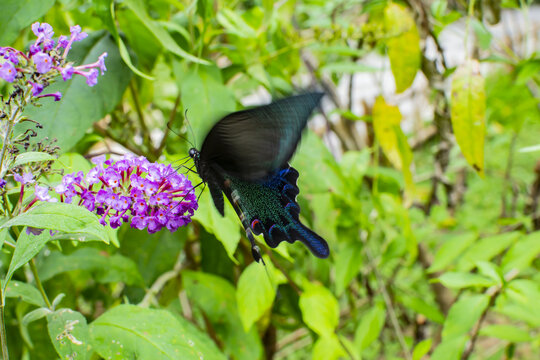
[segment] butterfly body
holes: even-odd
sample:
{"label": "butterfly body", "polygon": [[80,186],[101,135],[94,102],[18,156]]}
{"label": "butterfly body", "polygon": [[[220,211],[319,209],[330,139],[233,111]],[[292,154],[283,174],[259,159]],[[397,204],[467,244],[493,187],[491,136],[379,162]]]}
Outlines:
{"label": "butterfly body", "polygon": [[300,240],[318,257],[325,258],[330,254],[327,242],[299,221],[300,208],[296,200],[299,190],[297,186],[298,171],[288,165],[288,160],[292,157],[311,112],[318,103],[322,94],[305,94],[279,100],[271,104],[233,113],[220,120],[207,135],[200,152],[191,148],[189,154],[193,158],[199,175],[208,185],[214,203],[220,214],[224,214],[224,194],[233,206],[241,221],[252,244],[252,251],[256,261],[261,258],[251,233],[263,235],[266,243],[273,248],[283,241],[292,242]]}

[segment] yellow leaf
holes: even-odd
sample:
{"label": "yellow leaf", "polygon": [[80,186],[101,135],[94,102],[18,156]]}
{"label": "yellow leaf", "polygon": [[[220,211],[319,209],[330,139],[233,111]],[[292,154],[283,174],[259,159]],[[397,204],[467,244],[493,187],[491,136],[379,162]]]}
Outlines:
{"label": "yellow leaf", "polygon": [[403,6],[393,3],[389,3],[384,10],[384,19],[385,31],[388,38],[386,42],[387,46],[390,63],[396,86],[396,92],[399,93],[407,89],[412,83],[420,66],[421,61],[420,38],[417,26],[410,12]]}
{"label": "yellow leaf", "polygon": [[376,100],[373,109],[373,124],[375,135],[384,153],[393,166],[403,172],[406,185],[409,191],[413,191],[413,181],[410,167],[412,163],[413,155],[406,138],[401,129],[400,124],[402,116],[397,106],[388,105],[381,95]]}
{"label": "yellow leaf", "polygon": [[478,71],[479,63],[475,60],[470,60],[458,67],[454,74],[451,89],[451,119],[454,133],[458,144],[467,162],[478,172],[481,177],[484,173],[484,149],[486,100],[484,79]]}

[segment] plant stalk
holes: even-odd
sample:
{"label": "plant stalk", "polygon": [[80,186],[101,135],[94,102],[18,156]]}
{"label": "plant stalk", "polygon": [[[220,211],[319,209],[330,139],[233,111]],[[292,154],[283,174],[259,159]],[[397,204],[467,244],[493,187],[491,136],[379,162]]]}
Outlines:
{"label": "plant stalk", "polygon": [[4,313],[5,303],[3,291],[2,286],[0,286],[0,340],[2,352],[2,360],[9,360],[9,356],[7,344],[6,330],[5,328]]}
{"label": "plant stalk", "polygon": [[40,280],[37,270],[34,257],[30,262],[29,261],[30,268],[33,274],[36,285],[41,295],[44,300],[47,307],[52,310],[52,306],[44,289]]}

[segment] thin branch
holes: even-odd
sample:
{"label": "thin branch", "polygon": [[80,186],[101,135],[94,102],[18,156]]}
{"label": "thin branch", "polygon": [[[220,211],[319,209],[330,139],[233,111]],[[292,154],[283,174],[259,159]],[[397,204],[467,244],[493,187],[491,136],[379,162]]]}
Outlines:
{"label": "thin branch", "polygon": [[159,276],[149,289],[147,291],[143,299],[139,304],[139,306],[144,307],[148,307],[151,302],[156,302],[155,296],[160,292],[167,283],[169,281],[175,278],[179,275],[182,268],[182,252],[180,252],[177,258],[177,260],[172,270],[166,272]]}
{"label": "thin branch", "polygon": [[140,104],[138,95],[136,90],[133,84],[133,80],[129,83],[129,87],[134,103],[138,121],[141,131],[141,135],[143,142],[147,148],[147,152],[154,155],[154,149],[151,141],[149,132],[144,119],[144,115]]}
{"label": "thin branch", "polygon": [[378,285],[378,287],[381,291],[388,313],[389,318],[399,343],[402,349],[405,359],[410,360],[412,359],[412,356],[405,341],[402,330],[400,326],[390,297],[386,288],[386,286],[378,269],[376,265],[375,267],[374,260],[368,246],[365,246],[365,251],[369,262],[373,265],[372,268],[374,274]]}
{"label": "thin branch", "polygon": [[40,280],[37,270],[34,258],[33,257],[29,263],[30,267],[30,268],[34,277],[35,282],[38,289],[46,305],[49,309],[52,309],[52,306],[44,289]]}
{"label": "thin branch", "polygon": [[[301,57],[305,65],[309,72],[314,84],[320,84],[323,88],[325,92],[332,101],[337,109],[344,110],[345,108],[336,92],[334,85],[331,81],[323,77],[319,79],[316,73],[315,65],[313,64],[304,51]],[[321,111],[328,125],[332,131],[334,131],[341,141],[345,150],[358,150],[359,148],[354,139],[345,125],[345,121],[342,116],[335,122],[331,121],[324,111]]]}
{"label": "thin branch", "polygon": [[269,257],[273,265],[284,275],[287,280],[289,284],[297,294],[301,295],[301,291],[299,287],[290,276],[288,273],[275,258],[271,251],[267,252],[267,254]]}
{"label": "thin branch", "polygon": [[[472,353],[474,349],[480,330],[487,316],[488,311],[494,306],[497,298],[501,293],[503,286],[501,285],[490,287],[490,288],[486,290],[485,294],[489,296],[490,300],[488,304],[482,313],[472,332],[471,339],[468,344],[461,357],[461,360],[467,360]],[[513,270],[504,275],[505,283],[507,283],[517,276],[520,272],[517,270]]]}
{"label": "thin branch", "polygon": [[515,193],[512,190],[511,178],[511,174],[515,149],[516,141],[517,141],[518,133],[514,132],[512,136],[504,175],[503,184],[503,190],[501,196],[501,213],[500,218],[512,217],[514,214],[507,214],[507,196],[506,191],[510,188],[513,198],[515,197]]}
{"label": "thin branch", "polygon": [[536,175],[536,177],[531,187],[531,190],[528,202],[525,209],[525,213],[531,216],[533,220],[533,228],[536,230],[540,229],[540,219],[537,214],[538,206],[540,198],[540,159],[536,165],[534,170]]}
{"label": "thin branch", "polygon": [[5,319],[4,314],[5,304],[3,290],[1,285],[0,288],[0,340],[2,352],[2,359],[5,360],[9,360],[9,354],[8,352],[7,341],[5,323]]}
{"label": "thin branch", "polygon": [[[453,303],[453,296],[451,292],[439,282],[430,282],[430,286],[435,296],[435,299],[438,306],[442,313],[446,315]],[[442,274],[439,273],[427,273],[427,269],[431,266],[432,262],[431,256],[428,251],[423,244],[418,244],[418,259],[422,265],[428,279],[433,280],[437,278]]]}
{"label": "thin branch", "polygon": [[145,155],[145,153],[138,147],[136,145],[129,142],[124,141],[124,140],[117,136],[108,129],[103,128],[98,125],[98,123],[94,123],[93,127],[95,131],[99,133],[101,135],[108,138],[124,147],[130,151],[137,155]]}
{"label": "thin branch", "polygon": [[155,152],[157,156],[160,156],[165,146],[170,128],[176,116],[181,97],[180,92],[176,98],[173,108],[171,111],[167,125],[164,131],[163,136],[159,145]]}

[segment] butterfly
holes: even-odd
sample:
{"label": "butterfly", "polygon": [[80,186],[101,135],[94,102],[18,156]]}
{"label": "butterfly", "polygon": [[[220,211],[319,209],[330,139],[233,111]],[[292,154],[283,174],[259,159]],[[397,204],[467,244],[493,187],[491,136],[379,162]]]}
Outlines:
{"label": "butterfly", "polygon": [[224,194],[232,205],[240,219],[251,243],[252,254],[257,263],[261,258],[260,251],[252,235],[262,235],[268,246],[275,249],[283,240],[292,243],[297,240],[305,244],[316,257],[325,258],[329,256],[329,247],[325,240],[299,221],[300,208],[296,200],[299,190],[297,183],[299,172],[288,164],[297,147],[310,115],[321,99],[324,93],[306,93],[281,99],[266,105],[232,113],[219,120],[207,134],[200,151],[194,148],[189,149],[189,155],[193,159],[198,174],[208,186],[215,206],[222,216],[224,215]]}

